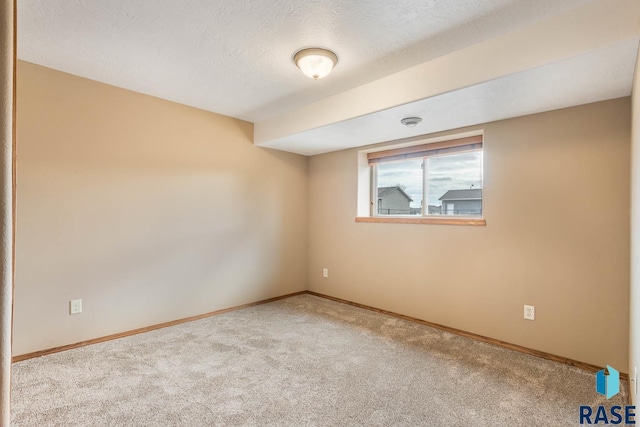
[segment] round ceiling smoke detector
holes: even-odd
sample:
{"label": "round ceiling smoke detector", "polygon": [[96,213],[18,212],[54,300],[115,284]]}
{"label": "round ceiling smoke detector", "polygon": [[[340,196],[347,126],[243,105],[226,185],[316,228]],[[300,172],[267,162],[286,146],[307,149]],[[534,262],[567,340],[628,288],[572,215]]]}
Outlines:
{"label": "round ceiling smoke detector", "polygon": [[419,117],[409,117],[401,119],[401,122],[404,126],[409,127],[414,127],[422,122],[422,119]]}

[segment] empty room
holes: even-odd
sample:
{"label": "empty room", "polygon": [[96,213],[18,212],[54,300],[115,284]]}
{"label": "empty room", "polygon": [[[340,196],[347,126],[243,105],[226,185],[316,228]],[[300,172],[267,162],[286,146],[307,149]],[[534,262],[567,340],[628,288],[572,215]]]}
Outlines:
{"label": "empty room", "polygon": [[0,426],[541,426],[635,424],[640,340],[640,0],[554,0],[248,1],[3,0],[0,12],[2,124],[0,134]]}

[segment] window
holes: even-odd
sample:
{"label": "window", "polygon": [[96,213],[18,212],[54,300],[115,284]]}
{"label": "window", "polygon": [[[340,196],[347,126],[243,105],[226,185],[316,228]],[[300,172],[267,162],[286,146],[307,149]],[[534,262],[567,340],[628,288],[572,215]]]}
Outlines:
{"label": "window", "polygon": [[483,143],[482,136],[470,137],[368,153],[367,160],[371,170],[371,217],[447,217],[482,218],[482,193]]}

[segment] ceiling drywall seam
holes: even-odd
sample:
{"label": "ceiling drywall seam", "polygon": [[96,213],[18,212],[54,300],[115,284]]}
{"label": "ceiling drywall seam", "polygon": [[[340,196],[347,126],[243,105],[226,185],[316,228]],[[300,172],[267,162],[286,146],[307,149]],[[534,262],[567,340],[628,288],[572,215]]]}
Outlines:
{"label": "ceiling drywall seam", "polygon": [[14,190],[13,167],[15,88],[14,84],[15,70],[15,13],[16,7],[15,0],[3,0],[0,6],[0,43],[3,47],[0,57],[0,104],[2,108],[2,117],[0,123],[0,244],[0,399],[0,426],[6,427],[10,426],[11,359],[13,294],[13,211],[14,207],[13,198]]}
{"label": "ceiling drywall seam", "polygon": [[599,0],[588,5],[452,53],[364,85],[304,106],[256,124],[254,128],[254,141],[257,145],[297,133],[362,116],[503,77],[590,52],[596,49],[638,37],[638,30],[635,15],[628,11],[638,9],[638,4],[633,0],[619,0],[613,8],[609,0]]}

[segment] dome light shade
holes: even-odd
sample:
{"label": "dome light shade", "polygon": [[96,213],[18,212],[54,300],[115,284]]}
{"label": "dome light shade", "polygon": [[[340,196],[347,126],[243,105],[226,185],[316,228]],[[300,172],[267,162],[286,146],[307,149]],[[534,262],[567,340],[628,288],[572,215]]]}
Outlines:
{"label": "dome light shade", "polygon": [[337,63],[338,59],[336,54],[328,50],[320,48],[306,48],[298,51],[294,54],[293,59],[297,67],[307,76],[316,80],[327,76]]}

